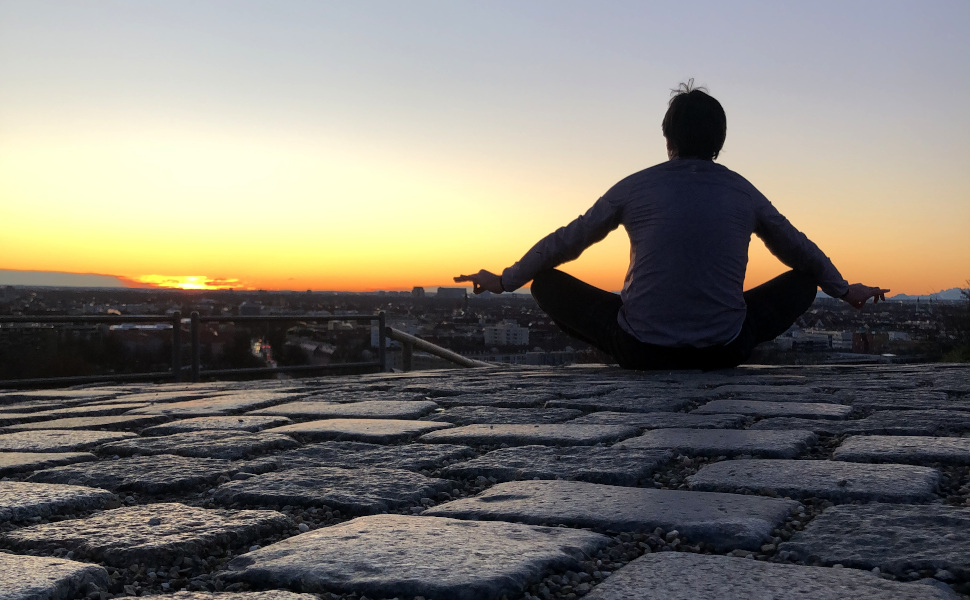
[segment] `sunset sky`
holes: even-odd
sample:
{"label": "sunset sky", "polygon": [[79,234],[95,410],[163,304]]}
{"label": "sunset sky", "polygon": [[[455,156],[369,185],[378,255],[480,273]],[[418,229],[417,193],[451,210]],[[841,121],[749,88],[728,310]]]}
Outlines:
{"label": "sunset sky", "polygon": [[[419,0],[224,0],[0,0],[0,269],[109,274],[160,286],[189,276],[238,288],[364,290],[449,285],[452,276],[485,268],[498,272],[519,258],[536,240],[582,213],[618,179],[666,159],[660,124],[671,88],[692,77],[724,104],[729,136],[718,162],[743,174],[830,256],[848,279],[919,295],[965,284],[970,272],[970,2],[963,0],[760,2],[729,1]],[[628,240],[622,228],[564,269],[606,289],[620,289],[628,258]],[[785,269],[754,239],[747,283],[754,286]]]}

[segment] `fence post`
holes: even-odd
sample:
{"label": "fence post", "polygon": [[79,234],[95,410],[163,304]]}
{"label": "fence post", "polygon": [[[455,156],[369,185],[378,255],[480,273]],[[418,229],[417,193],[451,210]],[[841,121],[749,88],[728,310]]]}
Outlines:
{"label": "fence post", "polygon": [[190,316],[190,330],[192,354],[191,377],[191,381],[195,383],[199,382],[200,378],[201,347],[200,340],[200,316],[197,311],[193,311]]}
{"label": "fence post", "polygon": [[408,372],[413,369],[413,354],[414,346],[410,343],[406,342],[402,344],[402,367],[403,371]]}
{"label": "fence post", "polygon": [[386,319],[384,311],[380,311],[378,314],[378,326],[379,330],[378,343],[379,360],[381,372],[387,372],[386,347]]}
{"label": "fence post", "polygon": [[172,366],[173,378],[176,383],[181,382],[181,311],[175,311],[172,316],[173,331],[172,340]]}

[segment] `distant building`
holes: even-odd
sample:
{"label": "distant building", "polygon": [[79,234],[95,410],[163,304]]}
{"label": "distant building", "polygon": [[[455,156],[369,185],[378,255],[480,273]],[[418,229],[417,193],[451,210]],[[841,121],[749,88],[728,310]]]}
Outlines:
{"label": "distant building", "polygon": [[461,287],[439,287],[436,294],[436,298],[441,299],[447,299],[464,300],[467,296],[467,288]]}
{"label": "distant building", "polygon": [[529,328],[522,327],[513,322],[506,321],[499,324],[484,327],[484,343],[488,346],[527,346],[529,343]]}

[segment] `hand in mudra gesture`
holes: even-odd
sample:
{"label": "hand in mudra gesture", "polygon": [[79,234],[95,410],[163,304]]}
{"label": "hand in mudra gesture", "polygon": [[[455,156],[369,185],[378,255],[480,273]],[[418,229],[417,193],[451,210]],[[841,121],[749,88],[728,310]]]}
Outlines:
{"label": "hand in mudra gesture", "polygon": [[456,283],[469,282],[473,283],[473,290],[474,294],[480,294],[486,291],[499,294],[505,291],[502,285],[501,276],[490,272],[486,270],[480,270],[478,273],[470,275],[461,275],[453,278]]}
{"label": "hand in mudra gesture", "polygon": [[848,291],[840,298],[860,310],[871,297],[874,304],[880,301],[885,301],[885,294],[891,290],[877,287],[869,286],[859,283],[850,284]]}

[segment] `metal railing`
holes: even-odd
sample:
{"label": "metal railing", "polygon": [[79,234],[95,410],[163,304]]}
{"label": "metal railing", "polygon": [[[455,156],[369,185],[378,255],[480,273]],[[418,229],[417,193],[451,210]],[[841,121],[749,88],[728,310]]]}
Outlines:
{"label": "metal railing", "polygon": [[[336,371],[348,373],[365,373],[385,371],[387,362],[385,313],[381,312],[375,315],[337,315],[237,316],[205,316],[193,311],[188,317],[191,359],[189,367],[189,381],[198,382],[203,377],[216,377],[281,373],[319,372]],[[201,369],[201,335],[203,323],[329,322],[331,321],[377,322],[378,332],[378,356],[376,361],[319,365],[281,366],[251,368]],[[182,352],[182,326],[185,318],[177,311],[170,315],[107,315],[47,316],[0,316],[0,324],[74,324],[83,323],[117,325],[132,323],[170,324],[172,331],[172,346],[171,369],[167,371],[0,380],[0,387],[23,387],[103,382],[108,381],[142,381],[169,380],[177,382],[183,381]]]}
{"label": "metal railing", "polygon": [[[177,311],[170,315],[89,315],[67,316],[0,316],[0,324],[59,324],[82,323],[116,325],[132,323],[170,324],[172,331],[171,369],[167,371],[0,380],[1,387],[24,387],[89,383],[112,381],[144,381],[167,380],[178,382],[183,381],[183,356],[182,327],[187,320],[191,359],[188,368],[189,381],[198,382],[204,377],[217,377],[282,373],[338,372],[347,373],[367,373],[388,371],[387,340],[392,339],[402,345],[402,364],[404,372],[412,370],[414,349],[420,350],[466,368],[495,367],[489,363],[465,357],[449,350],[386,325],[385,315],[382,311],[374,315],[343,315],[229,316],[205,316],[193,311],[187,319],[183,319],[181,312]],[[332,364],[219,369],[202,369],[202,323],[330,322],[333,321],[378,322],[378,356],[376,361]]]}
{"label": "metal railing", "polygon": [[486,362],[468,358],[446,349],[391,327],[386,327],[385,336],[402,344],[402,371],[412,371],[414,348],[418,349],[466,368],[487,367],[494,367],[495,365]]}

